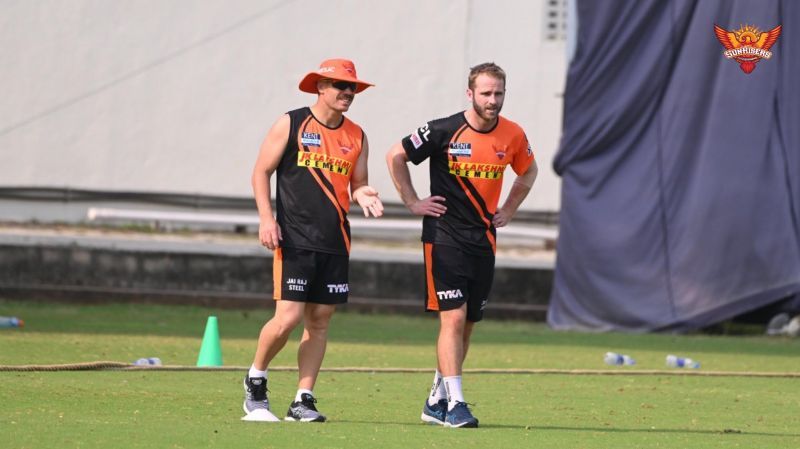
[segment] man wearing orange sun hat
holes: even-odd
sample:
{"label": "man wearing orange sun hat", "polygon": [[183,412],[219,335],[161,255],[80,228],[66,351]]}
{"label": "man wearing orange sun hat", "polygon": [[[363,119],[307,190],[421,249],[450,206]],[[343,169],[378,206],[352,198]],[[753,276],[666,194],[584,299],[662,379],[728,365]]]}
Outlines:
{"label": "man wearing orange sun hat", "polygon": [[[327,419],[317,410],[313,390],[326,349],[328,325],[337,305],[347,302],[349,289],[348,270],[350,243],[350,228],[347,216],[351,199],[361,206],[365,216],[381,217],[383,208],[377,191],[368,185],[368,145],[366,135],[360,127],[345,116],[357,94],[374,85],[358,79],[354,63],[343,59],[332,59],[321,62],[318,70],[308,73],[298,85],[301,91],[318,95],[312,106],[290,111],[279,118],[269,131],[261,147],[252,175],[252,184],[260,218],[259,239],[261,244],[274,252],[273,271],[275,314],[262,328],[252,366],[244,380],[245,398],[243,406],[246,416],[242,419],[253,421],[280,421],[271,411],[267,395],[268,365],[284,346],[292,330],[302,321],[304,329],[298,352],[299,377],[297,394],[285,417],[287,421],[322,422]],[[276,172],[276,213],[274,217],[270,199],[270,177]]]}

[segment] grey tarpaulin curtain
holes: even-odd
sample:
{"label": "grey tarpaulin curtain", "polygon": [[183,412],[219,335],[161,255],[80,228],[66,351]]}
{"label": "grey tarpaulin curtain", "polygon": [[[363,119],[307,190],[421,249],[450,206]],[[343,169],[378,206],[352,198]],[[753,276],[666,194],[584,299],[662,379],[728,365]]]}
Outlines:
{"label": "grey tarpaulin curtain", "polygon": [[[563,137],[553,168],[563,177],[557,264],[548,317],[549,324],[556,329],[647,331],[682,331],[702,327],[779,300],[800,291],[800,37],[800,0],[585,0],[577,3],[579,29],[576,53],[568,71]],[[771,59],[759,62],[753,72],[746,75],[733,60],[725,59],[713,29],[714,23],[733,31],[748,23],[764,31],[784,25]]]}

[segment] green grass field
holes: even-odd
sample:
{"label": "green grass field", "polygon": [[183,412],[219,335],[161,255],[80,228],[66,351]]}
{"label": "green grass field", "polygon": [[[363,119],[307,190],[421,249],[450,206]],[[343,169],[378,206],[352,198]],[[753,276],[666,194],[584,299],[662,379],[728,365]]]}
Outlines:
{"label": "green grass field", "polygon": [[[800,447],[800,378],[703,377],[675,375],[466,374],[464,392],[482,426],[478,429],[448,429],[420,424],[419,415],[433,373],[323,372],[315,389],[320,408],[331,420],[324,424],[241,422],[241,372],[108,371],[60,372],[0,372],[0,448],[99,448],[120,447],[165,448],[370,447],[390,448],[503,447],[581,448],[779,448]],[[195,307],[113,304],[93,307],[0,300],[0,315],[18,315],[26,320],[26,329],[0,329],[0,365],[55,364],[104,360],[130,362],[140,357],[157,356],[170,366],[195,364],[207,315],[218,315],[225,366],[249,366],[259,329],[272,311],[213,310]],[[637,366],[615,368],[619,371],[663,369],[666,353],[685,354],[703,362],[702,371],[800,372],[798,342],[790,339],[749,336],[585,334],[553,332],[541,324],[489,321],[478,324],[465,368],[606,369],[601,357],[608,350],[630,354],[637,359]],[[324,367],[433,368],[436,326],[431,316],[364,315],[345,312],[335,315]],[[288,371],[270,372],[270,397],[277,415],[281,415],[295,393],[296,373]],[[297,344],[293,338],[272,366],[294,366]]]}

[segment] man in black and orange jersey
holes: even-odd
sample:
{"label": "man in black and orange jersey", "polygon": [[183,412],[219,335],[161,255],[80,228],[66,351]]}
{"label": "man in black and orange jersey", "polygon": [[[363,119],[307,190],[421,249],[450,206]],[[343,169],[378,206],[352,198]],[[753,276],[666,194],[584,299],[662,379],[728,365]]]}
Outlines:
{"label": "man in black and orange jersey", "polygon": [[[504,101],[506,76],[503,70],[492,62],[472,67],[468,81],[467,98],[473,103],[467,110],[443,119],[431,121],[394,145],[386,156],[391,176],[403,202],[414,214],[424,216],[422,236],[426,275],[426,311],[439,311],[440,329],[437,345],[438,365],[430,395],[423,406],[422,421],[452,427],[478,427],[478,421],[472,414],[464,399],[461,387],[461,372],[474,324],[481,320],[488,300],[494,272],[496,227],[505,226],[511,219],[535,182],[537,167],[525,133],[517,124],[499,115]],[[418,164],[429,158],[431,196],[421,200],[413,188],[407,162]],[[503,205],[497,210],[506,165],[510,165],[517,176]]]}
{"label": "man in black and orange jersey", "polygon": [[[261,244],[274,252],[273,273],[276,308],[274,316],[262,327],[253,363],[245,379],[244,420],[279,421],[270,410],[267,394],[267,369],[270,362],[284,346],[292,330],[303,320],[304,330],[298,352],[299,383],[297,393],[285,419],[289,421],[321,422],[327,419],[316,410],[313,390],[326,349],[328,325],[337,305],[347,302],[349,289],[348,276],[350,229],[347,215],[351,198],[363,208],[365,216],[382,216],[383,207],[376,191],[368,185],[368,145],[366,136],[361,128],[343,115],[349,108],[356,94],[373,85],[357,79],[354,64],[346,59],[325,60],[318,70],[305,75],[299,86],[300,91],[317,94],[317,102],[312,106],[291,111],[280,117],[269,131],[261,147],[252,175],[254,193],[260,217],[259,237]],[[270,199],[270,177],[277,171],[276,190],[277,220],[273,215]]]}

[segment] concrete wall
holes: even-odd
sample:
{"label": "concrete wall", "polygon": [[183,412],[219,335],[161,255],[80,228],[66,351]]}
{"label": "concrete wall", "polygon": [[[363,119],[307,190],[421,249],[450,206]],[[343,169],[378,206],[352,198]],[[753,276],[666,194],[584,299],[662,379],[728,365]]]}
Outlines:
{"label": "concrete wall", "polygon": [[[359,76],[378,85],[358,97],[349,116],[364,126],[372,145],[371,180],[387,201],[398,200],[387,174],[382,156],[388,147],[426,120],[448,115],[466,107],[465,86],[469,66],[492,59],[509,73],[505,115],[523,125],[533,143],[540,166],[540,179],[523,209],[558,210],[560,183],[550,167],[560,132],[562,91],[566,65],[564,43],[543,41],[543,1],[414,0],[377,2],[364,0],[321,1],[207,0],[202,1],[108,0],[35,1],[8,0],[0,6],[0,83],[3,87],[3,100],[0,104],[0,186],[38,186],[250,196],[249,173],[266,130],[283,111],[312,103],[315,98],[296,89],[299,79],[327,57],[347,57],[356,61]],[[413,171],[419,192],[426,192],[426,168]]]}
{"label": "concrete wall", "polygon": [[[233,307],[257,307],[272,306],[271,256],[263,251],[255,252],[249,249],[245,252],[185,250],[147,247],[125,248],[111,241],[104,244],[84,245],[63,242],[44,244],[21,240],[17,242],[0,242],[0,297],[58,299],[85,301],[103,301],[122,300],[154,302],[173,302]],[[417,262],[384,260],[352,259],[350,265],[351,298],[347,307],[353,309],[418,313],[424,308],[420,293],[424,284],[422,263]],[[486,317],[543,320],[552,286],[552,268],[521,268],[497,266],[491,300],[486,312]]]}

